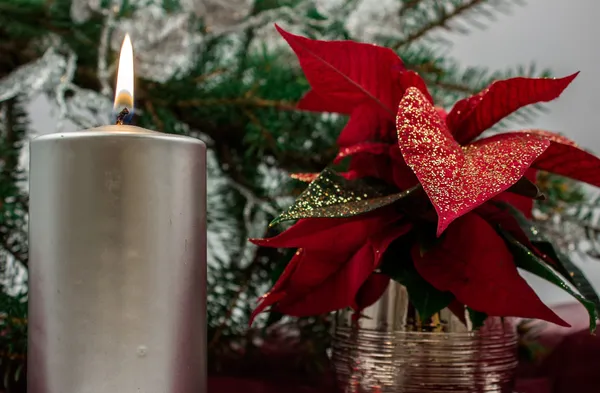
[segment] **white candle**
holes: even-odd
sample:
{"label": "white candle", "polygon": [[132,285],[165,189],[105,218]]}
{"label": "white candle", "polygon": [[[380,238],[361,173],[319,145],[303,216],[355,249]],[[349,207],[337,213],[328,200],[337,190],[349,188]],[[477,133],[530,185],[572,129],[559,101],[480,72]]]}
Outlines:
{"label": "white candle", "polygon": [[30,245],[28,393],[198,393],[206,391],[206,181],[205,145],[196,139],[159,133],[128,125],[111,125],[83,131],[45,135],[32,140],[30,150]]}

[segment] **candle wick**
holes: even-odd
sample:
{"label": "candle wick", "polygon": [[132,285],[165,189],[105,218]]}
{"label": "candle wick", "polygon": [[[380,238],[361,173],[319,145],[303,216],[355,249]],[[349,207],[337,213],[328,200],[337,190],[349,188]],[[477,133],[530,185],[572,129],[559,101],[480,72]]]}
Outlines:
{"label": "candle wick", "polygon": [[116,124],[117,125],[123,125],[125,120],[125,119],[130,112],[129,111],[127,108],[125,108],[117,115]]}

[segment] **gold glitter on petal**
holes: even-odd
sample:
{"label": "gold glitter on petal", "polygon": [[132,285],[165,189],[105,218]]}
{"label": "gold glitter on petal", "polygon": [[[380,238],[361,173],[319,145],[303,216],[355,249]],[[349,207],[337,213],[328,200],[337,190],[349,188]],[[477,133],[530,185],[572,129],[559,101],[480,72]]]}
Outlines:
{"label": "gold glitter on petal", "polygon": [[305,218],[336,218],[351,217],[369,212],[391,204],[414,193],[416,189],[411,189],[403,192],[386,195],[380,191],[360,180],[349,181],[329,169],[325,169],[316,180],[309,184],[308,188],[301,194],[290,208],[276,219],[272,221],[271,226],[283,221]]}
{"label": "gold glitter on petal", "polygon": [[416,175],[438,213],[438,236],[455,219],[509,188],[523,177],[525,172],[537,157],[543,153],[550,143],[547,139],[528,133],[498,135],[478,141],[463,148],[454,140],[445,124],[435,109],[419,91],[411,88],[407,92],[400,103],[397,119],[397,127],[400,149],[406,162]]}

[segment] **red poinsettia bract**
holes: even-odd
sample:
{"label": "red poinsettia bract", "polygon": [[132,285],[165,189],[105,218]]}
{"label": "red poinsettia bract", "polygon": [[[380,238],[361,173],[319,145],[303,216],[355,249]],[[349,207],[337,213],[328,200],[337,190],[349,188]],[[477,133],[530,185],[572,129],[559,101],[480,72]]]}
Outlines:
{"label": "red poinsettia bract", "polygon": [[272,238],[251,240],[257,245],[278,248],[293,248],[298,250],[272,289],[261,298],[258,306],[252,315],[252,319],[266,308],[274,304],[277,311],[294,316],[303,316],[316,315],[349,307],[359,310],[371,304],[379,298],[387,286],[389,279],[385,276],[373,273],[378,266],[385,251],[391,242],[409,231],[412,226],[401,220],[401,216],[385,208],[370,214],[349,218],[324,219],[312,218],[300,220],[286,231]]}

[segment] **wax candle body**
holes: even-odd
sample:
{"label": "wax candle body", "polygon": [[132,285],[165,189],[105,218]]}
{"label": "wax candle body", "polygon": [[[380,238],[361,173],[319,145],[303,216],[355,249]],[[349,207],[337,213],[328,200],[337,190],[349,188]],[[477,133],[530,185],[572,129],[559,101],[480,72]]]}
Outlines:
{"label": "wax candle body", "polygon": [[30,247],[28,393],[200,393],[206,391],[206,295],[205,146],[200,140],[158,133],[131,126],[107,126],[91,130],[40,136],[32,141],[30,156]]}

